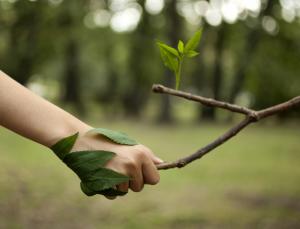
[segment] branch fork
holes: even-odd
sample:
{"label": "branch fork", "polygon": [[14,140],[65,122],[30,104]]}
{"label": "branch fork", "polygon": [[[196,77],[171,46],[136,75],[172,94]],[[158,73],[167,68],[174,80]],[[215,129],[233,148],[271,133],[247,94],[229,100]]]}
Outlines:
{"label": "branch fork", "polygon": [[211,98],[204,97],[166,87],[162,85],[155,84],[152,88],[153,93],[167,94],[183,98],[189,100],[201,103],[202,105],[212,107],[216,107],[227,110],[231,112],[243,114],[245,117],[242,121],[234,126],[222,135],[210,143],[198,150],[194,153],[190,155],[177,160],[173,162],[167,162],[157,165],[158,170],[163,170],[174,168],[181,168],[194,161],[201,158],[205,155],[211,151],[224,143],[233,137],[250,124],[259,121],[264,118],[277,114],[284,111],[292,109],[299,105],[300,105],[300,96],[297,96],[285,102],[258,111],[234,104],[216,100]]}

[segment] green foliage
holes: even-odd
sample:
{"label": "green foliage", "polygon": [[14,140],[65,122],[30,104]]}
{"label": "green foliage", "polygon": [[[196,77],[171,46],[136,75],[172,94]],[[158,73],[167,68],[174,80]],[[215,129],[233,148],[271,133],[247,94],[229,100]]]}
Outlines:
{"label": "green foliage", "polygon": [[183,41],[179,40],[178,45],[178,49],[179,53],[183,54],[184,52],[184,45]]}
{"label": "green foliage", "polygon": [[99,194],[111,196],[121,195],[125,195],[127,193],[119,191],[113,188],[117,185],[126,182],[128,182],[130,178],[129,177],[105,168],[99,168],[87,177],[81,180],[81,188],[84,193],[89,196],[96,195],[94,194]]}
{"label": "green foliage", "polygon": [[192,51],[196,49],[200,41],[202,34],[202,30],[200,30],[196,32],[193,36],[187,43],[184,50],[184,53],[189,53],[187,52]]}
{"label": "green foliage", "polygon": [[174,48],[165,44],[161,42],[157,42],[157,43],[161,49],[162,49],[168,53],[176,57],[179,57],[179,55],[178,51]]}
{"label": "green foliage", "polygon": [[179,64],[178,57],[179,56],[177,50],[169,46],[159,42],[157,42],[157,46],[158,45],[160,49],[161,57],[165,66],[167,67],[172,71],[176,72],[178,68]]}
{"label": "green foliage", "polygon": [[186,45],[185,45],[183,41],[179,40],[177,47],[177,51],[176,49],[161,42],[157,42],[157,44],[160,50],[161,57],[165,66],[174,72],[176,80],[176,90],[180,89],[179,88],[181,77],[182,64],[185,57],[191,58],[197,56],[199,53],[195,51],[200,41],[202,34],[202,30],[199,30],[189,39]]}
{"label": "green foliage", "polygon": [[105,166],[106,163],[115,156],[115,154],[111,152],[105,151],[79,151],[77,152],[69,153],[64,157],[63,162],[73,169],[76,169],[77,173],[80,178],[85,178],[85,172],[91,172],[97,169],[97,168]]}
{"label": "green foliage", "polygon": [[187,57],[191,58],[196,56],[200,54],[199,53],[193,50],[191,50],[187,52],[186,55]]}
{"label": "green foliage", "polygon": [[[112,170],[105,168],[104,167],[108,161],[112,159],[116,154],[112,152],[99,150],[87,151],[70,152],[76,141],[78,137],[78,133],[77,133],[59,141],[54,145],[51,148],[62,161],[70,168],[76,173],[81,180],[81,189],[87,196],[91,196],[96,194],[100,194],[110,196],[125,195],[126,193],[119,191],[115,189],[116,185],[129,181],[130,177],[116,172]],[[126,134],[106,129],[98,128],[91,131],[91,132],[103,135],[112,141],[119,144],[126,145],[132,145],[139,144],[134,140],[129,138]]]}
{"label": "green foliage", "polygon": [[54,145],[51,148],[61,160],[63,160],[65,156],[69,153],[74,145],[79,133],[74,134],[66,138],[62,139]]}
{"label": "green foliage", "polygon": [[97,133],[103,135],[112,141],[119,144],[126,145],[137,145],[138,143],[136,140],[132,139],[126,134],[124,133],[111,130],[102,128],[96,128],[90,131],[92,133]]}

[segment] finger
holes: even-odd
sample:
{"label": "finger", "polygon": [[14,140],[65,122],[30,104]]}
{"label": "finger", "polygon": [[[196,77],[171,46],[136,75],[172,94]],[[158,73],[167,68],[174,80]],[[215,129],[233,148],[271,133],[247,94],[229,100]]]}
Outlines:
{"label": "finger", "polygon": [[130,189],[135,192],[138,192],[142,190],[144,185],[143,177],[141,168],[136,168],[134,172],[130,175],[132,179],[130,180],[129,185]]}
{"label": "finger", "polygon": [[164,162],[164,161],[155,155],[150,149],[145,146],[141,146],[143,147],[142,150],[147,153],[155,164],[159,164]]}
{"label": "finger", "polygon": [[128,192],[129,184],[130,183],[127,182],[117,185],[117,190],[118,190],[122,192]]}
{"label": "finger", "polygon": [[155,185],[156,184],[159,182],[160,178],[158,171],[155,165],[150,158],[147,160],[145,160],[142,166],[143,175],[144,183],[147,184]]}

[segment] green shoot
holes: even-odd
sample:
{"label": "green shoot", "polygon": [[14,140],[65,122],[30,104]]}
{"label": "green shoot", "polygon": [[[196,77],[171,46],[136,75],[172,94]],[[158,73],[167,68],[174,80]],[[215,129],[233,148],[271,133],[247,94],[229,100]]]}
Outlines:
{"label": "green shoot", "polygon": [[177,47],[177,49],[167,45],[162,42],[157,42],[157,44],[160,50],[161,57],[165,66],[174,72],[176,80],[176,90],[180,89],[179,88],[180,83],[181,79],[182,65],[185,57],[191,58],[197,56],[199,53],[195,51],[200,41],[202,33],[202,30],[199,30],[191,37],[185,45],[183,41],[179,40]]}

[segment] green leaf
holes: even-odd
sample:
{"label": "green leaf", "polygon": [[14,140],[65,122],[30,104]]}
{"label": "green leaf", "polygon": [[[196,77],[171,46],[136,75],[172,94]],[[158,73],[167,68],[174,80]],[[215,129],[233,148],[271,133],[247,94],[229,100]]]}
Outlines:
{"label": "green leaf", "polygon": [[94,191],[88,188],[85,183],[81,182],[80,185],[82,191],[88,196],[92,196],[96,194],[99,194],[107,196],[122,196],[126,194],[127,194],[127,192],[123,192],[115,189],[113,188],[106,189],[101,191]]}
{"label": "green leaf", "polygon": [[179,40],[178,45],[178,49],[179,53],[183,54],[184,52],[184,45],[183,41]]}
{"label": "green leaf", "polygon": [[66,155],[70,152],[74,145],[76,140],[77,140],[79,132],[75,134],[70,136],[62,139],[55,144],[51,147],[52,150],[62,161]]}
{"label": "green leaf", "polygon": [[82,192],[88,196],[92,196],[98,193],[94,191],[87,187],[85,183],[81,181],[80,185]]}
{"label": "green leaf", "polygon": [[66,155],[63,161],[67,164],[73,167],[77,167],[83,164],[84,163],[91,162],[96,160],[99,162],[97,162],[99,166],[105,166],[106,163],[115,156],[115,153],[108,151],[97,150],[95,151],[81,151],[73,152],[69,154]]}
{"label": "green leaf", "polygon": [[160,51],[161,57],[165,66],[171,70],[174,71],[173,68],[172,63],[169,59],[168,54],[164,49],[160,48],[159,47]]}
{"label": "green leaf", "polygon": [[178,58],[174,56],[174,55],[162,48],[160,48],[160,50],[161,56],[165,66],[167,67],[171,70],[175,72],[178,70],[179,62],[178,63]]}
{"label": "green leaf", "polygon": [[165,50],[166,52],[170,52],[169,53],[174,55],[174,56],[179,58],[180,56],[177,50],[176,49],[161,42],[157,42],[157,45],[161,48]]}
{"label": "green leaf", "polygon": [[96,170],[87,177],[84,179],[82,179],[82,182],[81,187],[83,192],[88,195],[96,194],[100,192],[105,190],[115,188],[116,185],[126,182],[127,182],[131,179],[128,176],[121,174],[109,169],[105,168],[99,168]]}
{"label": "green leaf", "polygon": [[127,194],[127,192],[124,192],[111,188],[104,190],[98,192],[97,194],[101,194],[107,196],[123,196]]}
{"label": "green leaf", "polygon": [[179,61],[180,56],[177,50],[161,42],[157,42],[157,44],[160,50],[161,57],[163,61],[165,66],[169,68],[171,70],[175,72],[178,71]]}
{"label": "green leaf", "polygon": [[89,173],[94,171],[100,167],[101,167],[105,166],[108,161],[112,159],[115,155],[115,153],[107,151],[77,151],[79,152],[74,152],[66,155],[63,161],[82,179],[84,179]]}
{"label": "green leaf", "polygon": [[[99,150],[86,151],[70,152],[73,147],[78,136],[78,133],[58,141],[55,145],[54,144],[51,148],[63,162],[77,174],[81,180],[81,188],[84,193],[89,196],[97,194],[116,196],[117,195],[125,195],[126,193],[119,191],[115,189],[116,185],[129,181],[130,177],[119,173],[104,167],[108,161],[112,159],[116,154],[112,152]],[[134,140],[130,139],[126,134],[118,132],[99,128],[92,131],[99,133],[120,144],[131,145],[139,144]]]}
{"label": "green leaf", "polygon": [[80,152],[75,152],[65,155],[64,162],[78,175],[81,180],[81,189],[86,195],[91,196],[96,194],[111,195],[123,195],[127,193],[124,193],[114,189],[116,185],[129,181],[130,177],[119,173],[107,168],[104,168],[105,164],[115,156],[115,153],[107,151],[78,151]]}
{"label": "green leaf", "polygon": [[88,132],[93,133],[95,133],[100,134],[106,137],[112,141],[119,144],[126,145],[135,145],[140,144],[135,140],[130,138],[127,134],[111,130],[102,128],[97,128],[90,131]]}
{"label": "green leaf", "polygon": [[184,50],[184,53],[188,53],[190,51],[195,49],[198,45],[200,41],[202,34],[202,30],[200,30],[196,32],[193,36],[187,43]]}
{"label": "green leaf", "polygon": [[196,56],[200,54],[199,53],[193,50],[189,50],[191,51],[188,51],[187,55],[186,53],[187,57],[191,58]]}

